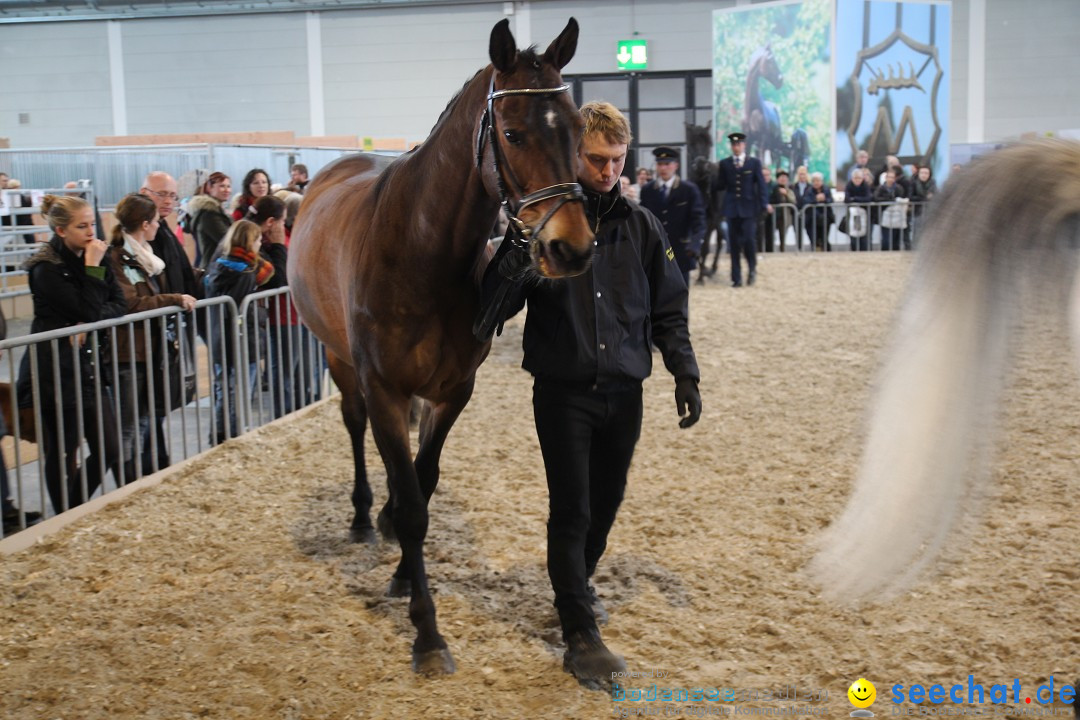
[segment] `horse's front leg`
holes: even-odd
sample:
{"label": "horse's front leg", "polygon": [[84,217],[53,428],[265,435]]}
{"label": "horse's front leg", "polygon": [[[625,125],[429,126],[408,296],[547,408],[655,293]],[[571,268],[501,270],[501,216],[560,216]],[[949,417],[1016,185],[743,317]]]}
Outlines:
{"label": "horse's front leg", "polygon": [[[414,465],[422,493],[429,502],[437,486],[440,473],[439,464],[442,450],[450,430],[453,426],[470,399],[474,388],[474,379],[470,378],[468,382],[456,388],[449,398],[435,405],[425,403],[420,429],[419,446]],[[406,558],[403,556],[391,582],[387,595],[401,597],[411,594],[411,588],[409,570],[406,566]]]}
{"label": "horse's front leg", "polygon": [[409,444],[409,420],[410,398],[372,375],[361,377],[373,436],[387,469],[392,503],[391,519],[402,553],[399,571],[404,572],[411,589],[409,616],[417,632],[412,651],[414,672],[426,675],[451,674],[455,669],[455,664],[444,640],[437,630],[435,607],[428,587],[423,555],[423,545],[428,527],[427,498],[421,488],[411,456]]}

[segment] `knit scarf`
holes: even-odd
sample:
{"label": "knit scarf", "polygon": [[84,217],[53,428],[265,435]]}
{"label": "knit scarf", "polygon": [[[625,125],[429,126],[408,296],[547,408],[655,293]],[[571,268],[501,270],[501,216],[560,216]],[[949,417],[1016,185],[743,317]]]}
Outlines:
{"label": "knit scarf", "polygon": [[268,261],[255,253],[240,247],[234,247],[229,252],[227,258],[218,260],[224,265],[235,268],[237,264],[243,264],[244,269],[254,269],[257,286],[262,286],[272,278],[275,273],[274,266]]}
{"label": "knit scarf", "polygon": [[152,277],[161,274],[165,268],[165,263],[153,253],[148,244],[144,244],[132,236],[125,232],[123,234],[125,250],[134,257],[138,263],[148,275]]}

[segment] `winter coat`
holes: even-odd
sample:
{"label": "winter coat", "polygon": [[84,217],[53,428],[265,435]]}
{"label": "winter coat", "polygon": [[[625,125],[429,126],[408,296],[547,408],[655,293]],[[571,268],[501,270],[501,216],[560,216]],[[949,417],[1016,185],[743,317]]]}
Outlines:
{"label": "winter coat", "polygon": [[[87,267],[83,259],[68,249],[60,237],[55,235],[23,264],[28,273],[34,309],[31,333],[38,333],[115,318],[126,314],[126,305],[122,291],[107,262],[99,266]],[[77,361],[80,372],[82,397],[90,401],[94,396],[94,376],[98,361],[92,355],[93,342],[89,337],[77,353],[70,339],[56,341],[60,374],[60,388],[54,385],[52,342],[42,342],[37,347],[37,364],[38,392],[42,402],[52,402],[59,393],[63,407],[73,407],[76,403],[74,375]],[[28,349],[20,366],[17,387],[19,406],[25,408],[33,407],[33,388],[30,369],[30,353]],[[99,350],[104,357],[109,349],[99,340]],[[102,382],[107,380],[108,373],[103,373]]]}
{"label": "winter coat", "polygon": [[[123,293],[128,313],[136,313],[157,308],[182,305],[181,293],[162,293],[159,281],[160,276],[150,276],[134,256],[123,245],[111,247],[107,257],[112,271]],[[134,361],[139,362],[146,362],[145,337],[144,324],[140,322],[134,325]],[[132,357],[128,332],[117,332],[117,358],[120,363],[130,362]],[[151,341],[152,352],[158,352],[160,348],[160,329],[164,323],[160,318],[150,321],[152,330]]]}
{"label": "winter coat", "polygon": [[[273,263],[247,252],[235,250],[227,256],[219,256],[212,264],[207,276],[207,297],[230,296],[239,308],[246,296],[265,287],[277,272]],[[222,306],[213,306],[209,326],[211,343],[216,363],[220,363],[223,357],[229,367],[235,367],[239,359],[235,357],[235,349],[231,342],[227,342],[229,334],[222,335]],[[251,304],[243,320],[249,358],[254,361],[259,338],[260,315],[256,304]],[[223,325],[228,328],[228,314]]]}
{"label": "winter coat", "polygon": [[219,201],[208,195],[196,195],[189,200],[187,208],[188,214],[187,226],[188,232],[195,240],[198,256],[197,267],[205,271],[213,260],[219,247],[233,220],[226,212]]}

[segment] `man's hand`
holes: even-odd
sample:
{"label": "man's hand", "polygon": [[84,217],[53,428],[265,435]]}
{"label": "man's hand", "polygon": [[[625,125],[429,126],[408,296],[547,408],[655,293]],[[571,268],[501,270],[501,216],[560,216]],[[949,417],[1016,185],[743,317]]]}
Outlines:
{"label": "man's hand", "polygon": [[772,204],[767,204],[766,206],[766,210],[768,214],[773,214],[774,210],[774,208]]}
{"label": "man's hand", "polygon": [[692,426],[699,420],[702,406],[700,394],[697,385],[697,381],[692,378],[684,377],[676,381],[675,396],[677,411],[681,419],[678,426],[685,429]]}
{"label": "man's hand", "polygon": [[700,255],[699,251],[692,249],[688,249],[686,252],[687,257],[691,259],[698,259]]}

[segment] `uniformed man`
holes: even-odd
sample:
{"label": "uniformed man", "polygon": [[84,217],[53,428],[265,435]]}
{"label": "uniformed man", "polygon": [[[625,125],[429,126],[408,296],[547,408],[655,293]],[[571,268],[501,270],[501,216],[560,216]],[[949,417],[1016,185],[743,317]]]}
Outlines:
{"label": "uniformed man", "polygon": [[773,209],[769,202],[767,186],[764,179],[760,161],[745,154],[745,135],[739,131],[727,135],[731,145],[732,155],[722,160],[718,165],[714,192],[725,192],[721,211],[729,225],[729,245],[731,257],[731,278],[733,287],[742,287],[741,258],[745,254],[748,268],[747,285],[753,285],[756,279],[756,228],[758,217],[763,211],[772,213]]}
{"label": "uniformed man", "polygon": [[677,150],[666,146],[654,148],[657,178],[641,189],[640,204],[649,210],[660,220],[675,255],[676,261],[688,286],[690,272],[696,267],[703,241],[706,227],[704,202],[700,190],[693,182],[680,178],[677,173],[679,166]]}
{"label": "uniformed man", "polygon": [[563,667],[590,688],[609,688],[614,673],[626,671],[625,662],[606,647],[597,628],[607,615],[589,581],[602,556],[624,493],[633,452],[642,430],[642,381],[652,372],[652,344],[660,350],[666,368],[675,378],[675,401],[682,429],[692,426],[700,417],[699,371],[689,337],[687,321],[688,290],[661,227],[653,215],[621,196],[619,184],[632,134],[625,116],[609,102],[591,102],[581,108],[585,124],[579,155],[579,180],[584,190],[587,217],[596,229],[596,245],[591,266],[584,274],[567,279],[539,282],[527,281],[520,269],[529,267],[529,255],[505,241],[485,272],[483,298],[485,307],[474,330],[481,339],[489,338],[497,319],[511,316],[528,303],[523,339],[523,367],[534,376],[533,408],[538,441],[543,456],[550,498],[547,531],[547,565],[567,649]]}

